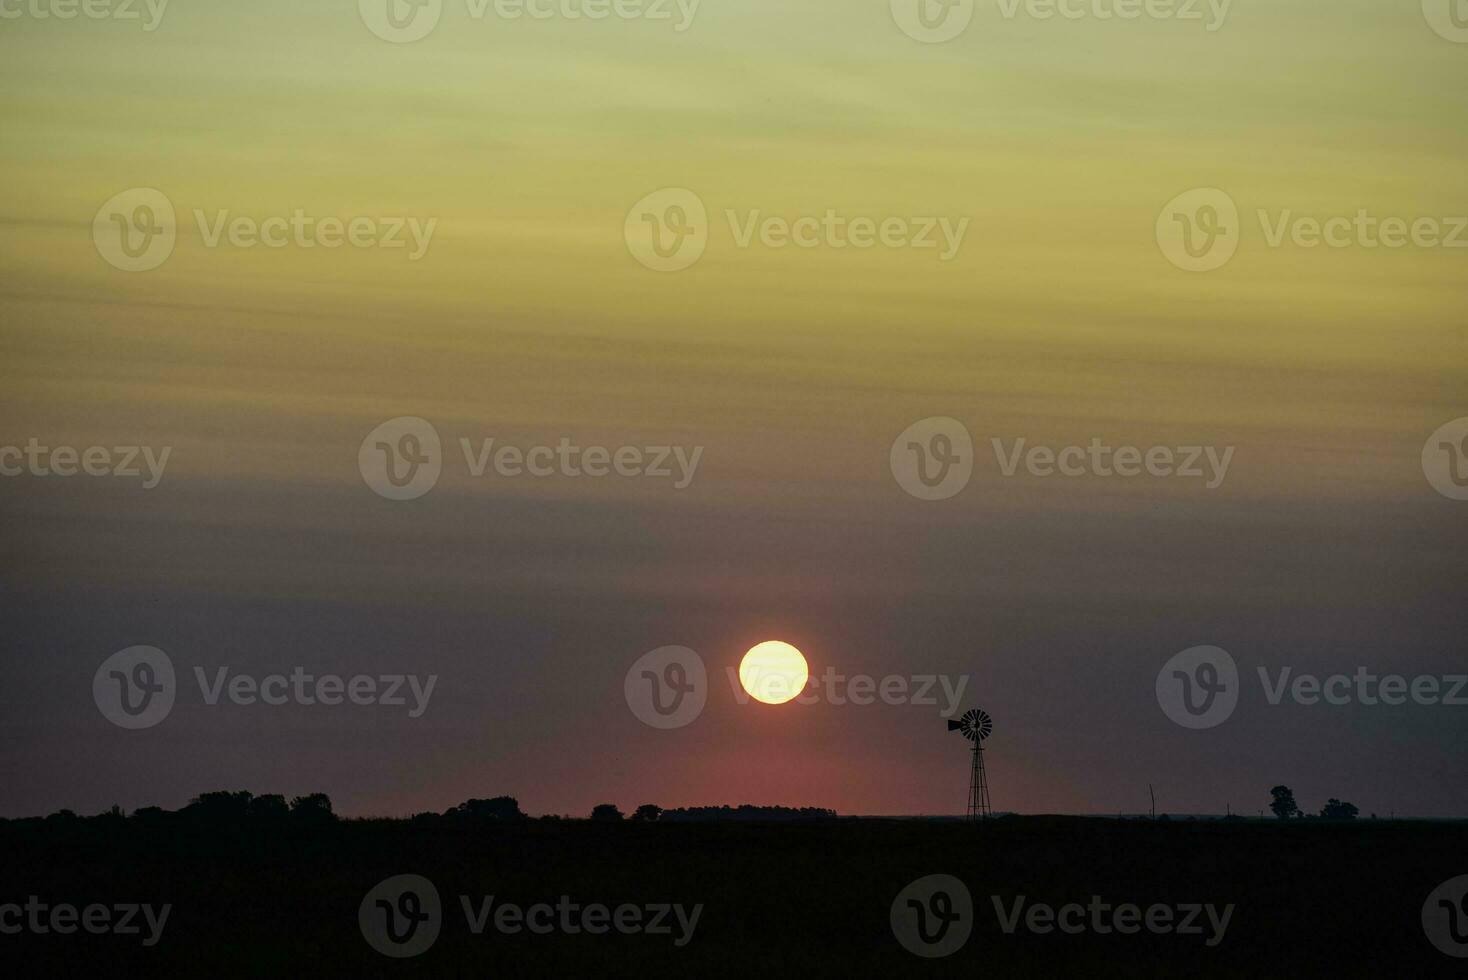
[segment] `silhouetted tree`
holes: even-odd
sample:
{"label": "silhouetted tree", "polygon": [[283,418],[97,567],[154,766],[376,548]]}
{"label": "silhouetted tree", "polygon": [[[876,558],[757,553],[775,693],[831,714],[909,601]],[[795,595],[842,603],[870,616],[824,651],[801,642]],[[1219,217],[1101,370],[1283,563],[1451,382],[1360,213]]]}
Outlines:
{"label": "silhouetted tree", "polygon": [[1272,801],[1269,808],[1279,819],[1285,820],[1302,815],[1291,789],[1282,785],[1277,785],[1271,789]]}
{"label": "silhouetted tree", "polygon": [[591,820],[598,821],[613,822],[622,820],[624,816],[618,807],[613,804],[607,803],[603,803],[595,806],[591,814]]}
{"label": "silhouetted tree", "polygon": [[836,811],[825,808],[807,807],[799,809],[781,806],[758,806],[743,804],[736,808],[725,805],[716,807],[710,806],[664,810],[660,816],[660,822],[717,820],[722,821],[784,821],[829,820],[836,819]]}
{"label": "silhouetted tree", "polygon": [[1360,812],[1357,807],[1350,803],[1331,798],[1320,812],[1320,817],[1329,820],[1355,820]]}
{"label": "silhouetted tree", "polygon": [[292,819],[307,821],[331,821],[336,820],[329,797],[323,793],[313,793],[305,796],[299,796],[292,799],[290,805]]}
{"label": "silhouetted tree", "polygon": [[524,820],[526,815],[521,811],[517,799],[509,796],[500,796],[489,799],[469,799],[449,812],[453,816],[474,819],[504,821]]}
{"label": "silhouetted tree", "polygon": [[659,820],[662,810],[659,806],[652,804],[644,804],[637,807],[630,820],[641,822],[655,822]]}
{"label": "silhouetted tree", "polygon": [[289,814],[289,808],[283,795],[277,794],[265,794],[254,798],[250,801],[248,811],[249,815],[252,819],[277,820],[286,818]]}
{"label": "silhouetted tree", "polygon": [[217,791],[199,794],[181,812],[189,818],[200,819],[212,822],[236,822],[245,820],[248,816],[253,794],[247,791]]}

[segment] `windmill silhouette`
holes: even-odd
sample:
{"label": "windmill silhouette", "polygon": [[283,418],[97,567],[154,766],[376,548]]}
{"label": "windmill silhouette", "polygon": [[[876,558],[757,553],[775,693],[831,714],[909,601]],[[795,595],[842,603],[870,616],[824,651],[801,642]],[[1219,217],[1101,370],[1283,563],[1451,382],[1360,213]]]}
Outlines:
{"label": "windmill silhouette", "polygon": [[958,721],[950,720],[946,724],[949,731],[957,731],[973,743],[967,811],[967,817],[971,820],[981,820],[991,816],[991,807],[987,780],[983,758],[983,742],[992,732],[992,718],[982,709],[970,709]]}

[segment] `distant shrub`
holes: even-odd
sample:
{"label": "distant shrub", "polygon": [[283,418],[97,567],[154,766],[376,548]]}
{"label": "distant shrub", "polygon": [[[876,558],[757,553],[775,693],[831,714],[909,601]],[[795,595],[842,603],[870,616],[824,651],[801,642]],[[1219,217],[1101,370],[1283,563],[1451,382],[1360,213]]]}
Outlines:
{"label": "distant shrub", "polygon": [[299,796],[292,799],[290,805],[291,818],[295,820],[310,822],[328,822],[336,819],[330,799],[325,793],[313,793],[305,796]]}
{"label": "distant shrub", "polygon": [[248,818],[253,794],[247,791],[216,791],[199,794],[181,812],[185,817],[218,823],[233,822],[242,822]]}
{"label": "distant shrub", "polygon": [[256,819],[276,820],[286,818],[291,811],[283,795],[275,794],[265,794],[254,798],[250,801],[248,812],[249,818]]}
{"label": "distant shrub", "polygon": [[526,815],[522,812],[516,798],[507,795],[488,799],[470,799],[446,812],[445,817],[477,820],[504,821],[517,821],[526,819]]}
{"label": "distant shrub", "polygon": [[745,804],[733,809],[729,806],[681,808],[661,811],[660,822],[714,820],[739,821],[807,821],[832,820],[838,816],[833,809],[808,807],[799,809],[780,806],[757,806]]}

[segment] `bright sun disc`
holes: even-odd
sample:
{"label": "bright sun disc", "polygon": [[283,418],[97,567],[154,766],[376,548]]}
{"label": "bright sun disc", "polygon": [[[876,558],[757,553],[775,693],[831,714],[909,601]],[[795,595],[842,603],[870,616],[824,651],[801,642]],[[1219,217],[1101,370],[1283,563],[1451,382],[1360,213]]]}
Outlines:
{"label": "bright sun disc", "polygon": [[781,641],[766,641],[755,646],[746,653],[740,665],[739,674],[741,685],[755,699],[766,704],[784,704],[798,696],[804,689],[809,677],[809,669],[803,654],[792,645]]}

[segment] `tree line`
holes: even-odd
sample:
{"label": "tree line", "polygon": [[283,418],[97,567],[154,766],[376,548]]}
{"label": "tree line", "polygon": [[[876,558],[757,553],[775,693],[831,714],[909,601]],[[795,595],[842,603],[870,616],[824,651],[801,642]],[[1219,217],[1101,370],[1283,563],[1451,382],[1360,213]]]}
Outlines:
{"label": "tree line", "polygon": [[[1301,819],[1310,819],[1313,817],[1304,813],[1297,804],[1293,791],[1288,786],[1278,785],[1271,789],[1271,798],[1270,809],[1280,820]],[[1318,813],[1318,819],[1333,820],[1355,820],[1359,814],[1359,810],[1355,805],[1331,797]]]}
{"label": "tree line", "polygon": [[[155,806],[142,807],[127,815],[116,805],[96,816],[83,817],[66,808],[47,816],[14,820],[0,819],[0,825],[30,823],[62,824],[80,821],[108,823],[128,821],[143,824],[176,823],[197,824],[320,824],[338,821],[330,799],[325,793],[313,793],[288,799],[282,794],[256,794],[242,790],[203,792],[181,809],[172,811]],[[793,808],[781,806],[716,806],[666,809],[652,803],[639,805],[628,818],[614,803],[597,804],[586,818],[596,822],[671,822],[705,820],[751,820],[778,821],[835,819],[836,811],[823,808]],[[534,819],[522,811],[517,799],[508,795],[489,798],[472,798],[441,812],[427,811],[412,815],[408,820],[417,824],[448,824],[527,821]],[[567,816],[547,815],[537,819],[551,821],[573,819]]]}

